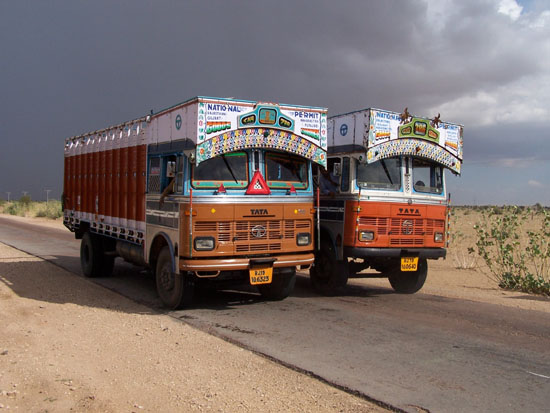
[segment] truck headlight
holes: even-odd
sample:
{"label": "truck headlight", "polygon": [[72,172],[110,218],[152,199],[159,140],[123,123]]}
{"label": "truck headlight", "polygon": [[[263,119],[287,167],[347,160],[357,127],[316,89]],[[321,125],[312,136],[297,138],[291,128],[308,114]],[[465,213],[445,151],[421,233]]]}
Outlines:
{"label": "truck headlight", "polygon": [[194,249],[197,251],[209,251],[214,249],[215,243],[214,238],[212,237],[198,237],[194,239]]}
{"label": "truck headlight", "polygon": [[370,241],[374,240],[374,232],[372,231],[360,231],[359,234],[359,240],[362,241]]}
{"label": "truck headlight", "polygon": [[310,233],[298,233],[296,237],[296,242],[298,246],[306,246],[310,244],[311,242],[311,237]]}
{"label": "truck headlight", "polygon": [[434,241],[437,242],[443,242],[443,233],[439,232],[435,232],[434,237]]}

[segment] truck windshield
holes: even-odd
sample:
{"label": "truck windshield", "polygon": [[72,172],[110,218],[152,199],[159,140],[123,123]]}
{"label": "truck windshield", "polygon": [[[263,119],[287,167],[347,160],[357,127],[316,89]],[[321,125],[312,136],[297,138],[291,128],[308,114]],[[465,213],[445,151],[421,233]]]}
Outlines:
{"label": "truck windshield", "polygon": [[424,193],[441,194],[443,191],[443,168],[430,162],[425,161],[418,159],[412,159],[412,166],[413,186],[415,191]]}
{"label": "truck windshield", "polygon": [[279,153],[267,152],[265,156],[266,174],[268,186],[272,188],[288,188],[292,185],[297,189],[305,189],[308,185],[308,174],[307,163],[305,159],[285,153]]}
{"label": "truck windshield", "polygon": [[388,158],[369,164],[358,164],[357,169],[357,185],[362,188],[400,190],[401,186],[401,158]]}
{"label": "truck windshield", "polygon": [[225,187],[232,188],[245,188],[248,184],[248,158],[246,153],[242,152],[235,152],[218,156],[203,162],[198,165],[193,167],[193,175],[192,184],[194,188],[218,188],[222,183]]}

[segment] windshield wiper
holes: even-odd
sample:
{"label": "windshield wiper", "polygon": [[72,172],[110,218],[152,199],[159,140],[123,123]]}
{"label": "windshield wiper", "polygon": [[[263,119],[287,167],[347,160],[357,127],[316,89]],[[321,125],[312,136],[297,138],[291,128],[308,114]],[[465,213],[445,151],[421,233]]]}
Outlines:
{"label": "windshield wiper", "polygon": [[224,161],[224,162],[235,182],[236,183],[238,183],[238,181],[229,163],[226,158],[225,154],[222,154],[222,158]]}
{"label": "windshield wiper", "polygon": [[293,161],[291,156],[289,155],[291,154],[287,154],[288,159],[292,167],[296,172],[295,176],[296,175],[300,182],[300,183],[304,183],[304,181],[301,176],[300,169],[302,168],[297,168]]}
{"label": "windshield wiper", "polygon": [[393,182],[391,177],[384,160],[381,160],[381,163],[385,173],[389,180],[391,185],[393,185]]}

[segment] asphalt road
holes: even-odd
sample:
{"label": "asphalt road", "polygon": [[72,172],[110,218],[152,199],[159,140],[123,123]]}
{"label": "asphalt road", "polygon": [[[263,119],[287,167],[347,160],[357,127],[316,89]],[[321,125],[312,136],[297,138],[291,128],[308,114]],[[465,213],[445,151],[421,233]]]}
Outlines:
{"label": "asphalt road", "polygon": [[[310,373],[328,382],[404,411],[457,412],[547,412],[550,404],[550,314],[419,293],[412,295],[397,295],[390,289],[349,286],[343,295],[329,298],[317,295],[310,289],[308,277],[299,276],[294,294],[282,302],[265,302],[253,291],[222,291],[201,293],[194,308],[168,314],[189,324],[293,367]],[[45,259],[80,276],[79,244],[70,232],[24,223],[19,223],[0,217],[0,241]],[[154,281],[148,273],[117,259],[114,277],[94,281],[146,305],[154,311],[163,311],[154,289]]]}

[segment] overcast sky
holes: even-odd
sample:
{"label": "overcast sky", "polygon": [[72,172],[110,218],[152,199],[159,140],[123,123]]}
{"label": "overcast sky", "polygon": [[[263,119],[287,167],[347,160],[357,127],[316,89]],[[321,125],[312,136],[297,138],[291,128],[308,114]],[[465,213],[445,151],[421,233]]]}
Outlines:
{"label": "overcast sky", "polygon": [[448,181],[454,204],[550,204],[550,0],[496,0],[262,1],[136,1],[48,1],[0,0],[0,198],[19,198],[25,190],[35,199],[45,199],[45,189],[52,189],[51,196],[59,199],[62,189],[64,138],[134,119],[198,95],[226,97],[328,107],[329,116],[371,106],[401,112],[406,106],[412,114],[431,117],[440,112],[442,120],[465,125],[463,175],[456,179],[449,172]]}

